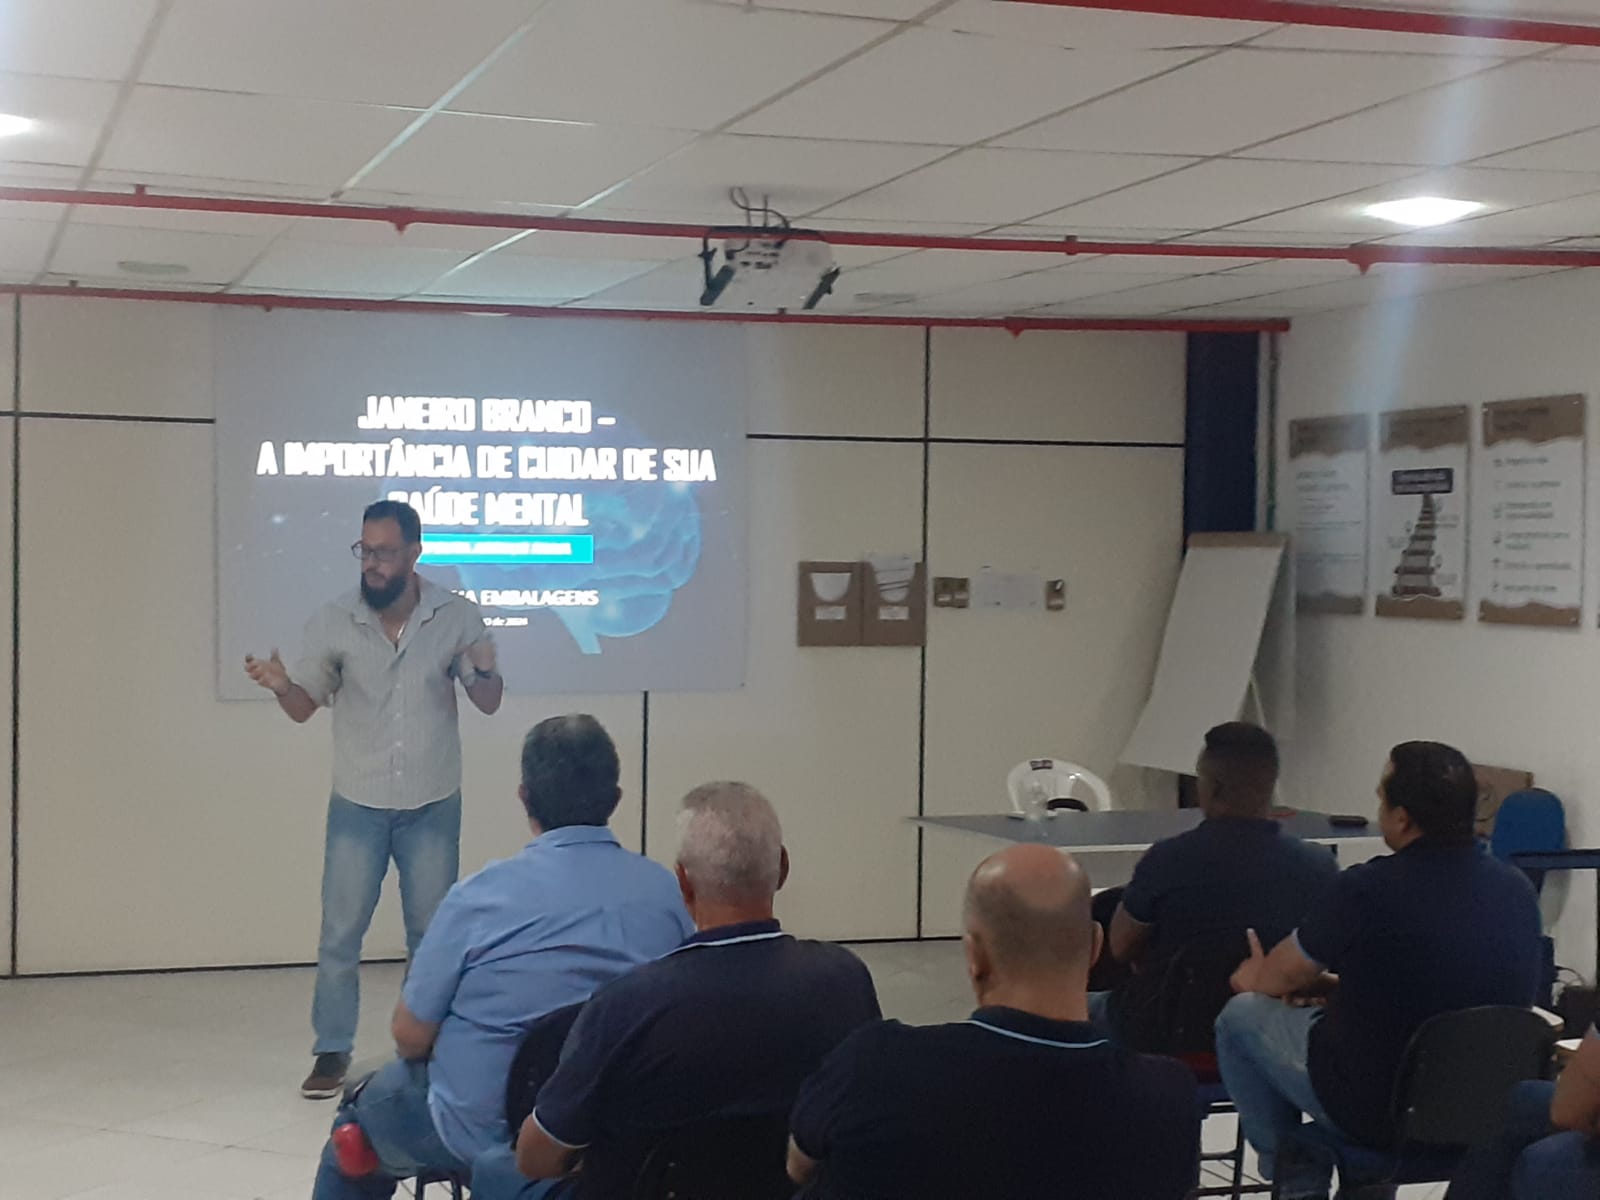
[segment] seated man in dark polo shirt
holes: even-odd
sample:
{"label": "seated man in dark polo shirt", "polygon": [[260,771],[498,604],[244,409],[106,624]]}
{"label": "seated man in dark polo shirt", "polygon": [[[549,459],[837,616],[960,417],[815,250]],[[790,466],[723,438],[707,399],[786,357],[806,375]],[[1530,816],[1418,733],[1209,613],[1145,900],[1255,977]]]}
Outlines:
{"label": "seated man in dark polo shirt", "polygon": [[1201,938],[1236,934],[1241,957],[1244,951],[1243,930],[1253,927],[1270,945],[1288,934],[1336,880],[1339,866],[1329,850],[1287,834],[1269,817],[1279,773],[1278,749],[1270,733],[1254,725],[1235,721],[1209,730],[1196,765],[1198,803],[1205,817],[1196,829],[1153,845],[1140,860],[1110,924],[1109,949],[1114,960],[1132,965],[1137,973],[1116,990],[1091,994],[1091,1018],[1135,1048],[1158,1049],[1151,1027],[1165,965],[1181,948]]}
{"label": "seated man in dark polo shirt", "polygon": [[565,1044],[560,1065],[541,1090],[517,1141],[517,1164],[529,1179],[567,1176],[582,1149],[582,1170],[554,1194],[594,1200],[627,1200],[642,1162],[655,1141],[678,1127],[722,1117],[788,1114],[802,1082],[849,1032],[882,1015],[866,965],[841,946],[792,938],[773,917],[774,895],[788,876],[788,858],[777,816],[766,798],[745,783],[712,783],[696,789],[685,798],[676,876],[697,931],[679,950],[606,986],[589,1001]]}
{"label": "seated man in dark polo shirt", "polygon": [[1091,918],[1088,877],[1070,857],[1044,846],[1019,844],[982,862],[967,886],[964,947],[979,1008],[967,1022],[914,1028],[893,1021],[861,1028],[842,1044],[804,1087],[791,1119],[790,1174],[810,1195],[827,1200],[1063,1200],[1180,1200],[1196,1185],[1200,1119],[1194,1077],[1176,1060],[1136,1055],[1113,1044],[1087,1020],[1087,974],[1103,937]]}
{"label": "seated man in dark polo shirt", "polygon": [[[1479,1005],[1532,1005],[1539,975],[1540,918],[1533,889],[1523,873],[1490,857],[1473,837],[1477,789],[1471,767],[1458,750],[1435,742],[1408,742],[1393,748],[1379,787],[1381,835],[1394,854],[1351,867],[1293,934],[1264,955],[1259,944],[1234,977],[1236,995],[1216,1022],[1218,1062],[1246,1136],[1260,1154],[1262,1173],[1271,1179],[1280,1135],[1307,1115],[1359,1142],[1381,1147],[1390,1139],[1389,1112],[1395,1078],[1408,1041],[1428,1017]],[[1298,1165],[1282,1180],[1285,1198],[1326,1197],[1328,1173]],[[1289,1005],[1284,999],[1309,993],[1327,993],[1327,1007]]]}

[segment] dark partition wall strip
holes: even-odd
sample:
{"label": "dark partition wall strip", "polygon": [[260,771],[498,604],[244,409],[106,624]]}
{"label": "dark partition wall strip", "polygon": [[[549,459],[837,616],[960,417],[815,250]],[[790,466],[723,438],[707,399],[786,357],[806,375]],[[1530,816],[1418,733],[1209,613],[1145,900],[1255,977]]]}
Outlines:
{"label": "dark partition wall strip", "polygon": [[1253,531],[1256,527],[1259,364],[1259,334],[1192,334],[1187,337],[1184,535],[1193,533]]}

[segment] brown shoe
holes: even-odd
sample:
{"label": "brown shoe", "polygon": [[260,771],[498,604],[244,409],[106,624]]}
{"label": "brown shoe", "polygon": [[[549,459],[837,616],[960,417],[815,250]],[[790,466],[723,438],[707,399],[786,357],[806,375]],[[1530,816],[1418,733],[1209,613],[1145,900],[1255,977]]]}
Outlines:
{"label": "brown shoe", "polygon": [[335,1098],[342,1090],[350,1062],[350,1055],[341,1053],[324,1053],[316,1056],[311,1072],[301,1085],[301,1095],[308,1099],[321,1100]]}

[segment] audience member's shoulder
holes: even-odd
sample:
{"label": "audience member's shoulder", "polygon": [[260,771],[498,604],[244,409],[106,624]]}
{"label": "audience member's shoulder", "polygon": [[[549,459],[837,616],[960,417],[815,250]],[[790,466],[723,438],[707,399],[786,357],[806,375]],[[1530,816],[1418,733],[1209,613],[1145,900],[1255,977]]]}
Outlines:
{"label": "audience member's shoulder", "polygon": [[870,978],[870,971],[862,960],[847,948],[832,942],[809,939],[795,939],[795,948],[820,972],[831,972],[843,975],[864,975]]}
{"label": "audience member's shoulder", "polygon": [[1193,1071],[1181,1061],[1170,1057],[1146,1054],[1129,1054],[1131,1061],[1130,1071],[1135,1087],[1143,1096],[1152,1101],[1163,1099],[1187,1111],[1192,1110],[1196,1104],[1198,1085]]}
{"label": "audience member's shoulder", "polygon": [[1331,879],[1340,873],[1340,867],[1336,856],[1324,845],[1306,840],[1292,834],[1282,833],[1279,841],[1292,853],[1302,860],[1308,870]]}

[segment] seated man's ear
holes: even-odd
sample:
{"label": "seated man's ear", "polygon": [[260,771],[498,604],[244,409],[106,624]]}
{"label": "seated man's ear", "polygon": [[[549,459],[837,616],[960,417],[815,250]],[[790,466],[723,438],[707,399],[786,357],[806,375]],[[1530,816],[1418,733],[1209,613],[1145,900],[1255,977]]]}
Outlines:
{"label": "seated man's ear", "polygon": [[690,878],[681,863],[675,865],[675,874],[685,906],[692,909],[695,896],[695,888]]}
{"label": "seated man's ear", "polygon": [[780,854],[780,869],[777,890],[781,890],[785,884],[790,874],[790,858],[786,847],[781,847]]}

